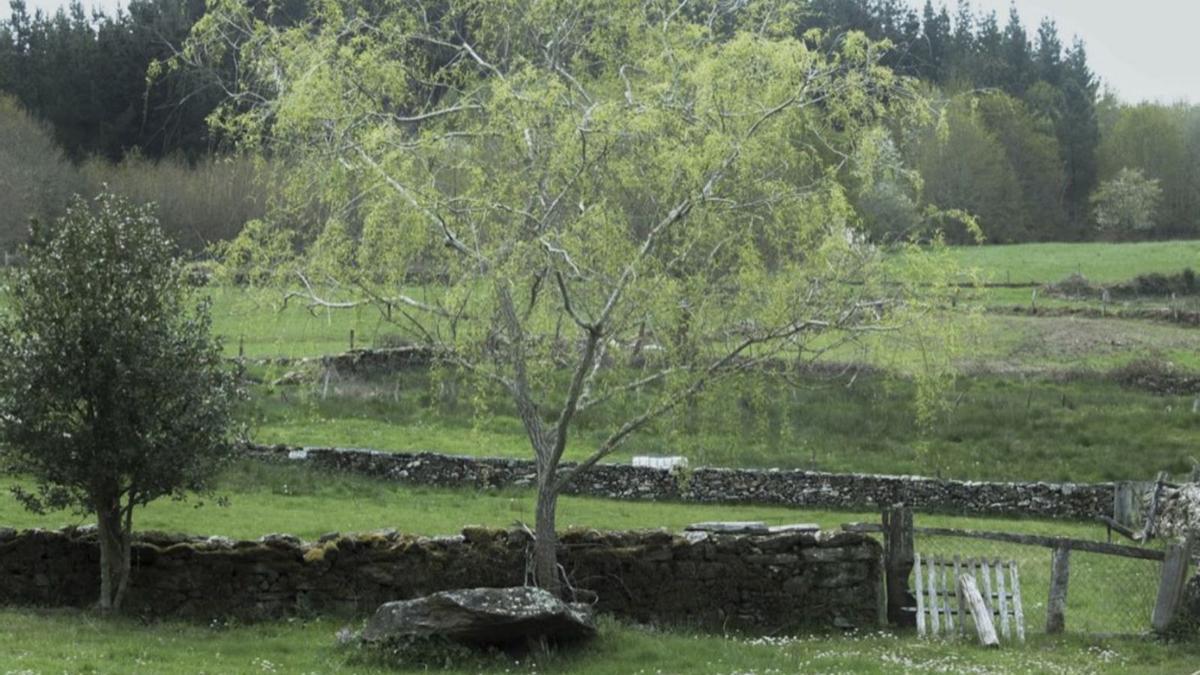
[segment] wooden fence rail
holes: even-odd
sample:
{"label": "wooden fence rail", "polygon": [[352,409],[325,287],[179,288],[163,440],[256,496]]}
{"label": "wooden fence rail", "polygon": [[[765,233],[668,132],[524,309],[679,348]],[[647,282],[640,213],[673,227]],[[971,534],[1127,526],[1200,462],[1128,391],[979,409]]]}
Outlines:
{"label": "wooden fence rail", "polygon": [[[1161,550],[1062,537],[971,530],[951,528],[921,527],[913,526],[913,532],[920,535],[969,538],[1043,547],[1053,549],[1065,548],[1073,550],[1162,562],[1165,558],[1165,553]],[[842,530],[860,533],[883,533],[884,529],[883,525],[872,523],[851,523],[842,525]]]}

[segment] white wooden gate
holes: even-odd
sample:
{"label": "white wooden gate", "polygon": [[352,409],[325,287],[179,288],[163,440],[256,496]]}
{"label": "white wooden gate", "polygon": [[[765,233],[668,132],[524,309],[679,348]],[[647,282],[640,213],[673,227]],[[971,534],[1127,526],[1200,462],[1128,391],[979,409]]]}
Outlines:
{"label": "white wooden gate", "polygon": [[950,559],[939,557],[923,557],[917,551],[914,565],[917,628],[920,636],[948,636],[966,632],[969,613],[966,599],[960,591],[959,577],[965,574],[973,577],[982,595],[986,610],[993,618],[1003,639],[1025,642],[1025,628],[1018,570],[1015,561],[1006,561],[972,558],[963,560],[957,555]]}

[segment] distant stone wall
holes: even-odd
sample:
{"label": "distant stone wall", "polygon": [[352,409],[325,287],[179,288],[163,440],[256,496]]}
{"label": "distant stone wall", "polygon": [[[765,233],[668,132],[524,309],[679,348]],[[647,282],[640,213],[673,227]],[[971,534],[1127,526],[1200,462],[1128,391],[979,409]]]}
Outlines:
{"label": "distant stone wall", "polygon": [[[1115,484],[1017,483],[944,480],[918,477],[828,473],[798,470],[705,468],[680,472],[618,464],[600,464],[581,475],[567,489],[569,493],[610,498],[648,500],[672,500],[709,503],[746,503],[834,509],[875,508],[903,504],[924,511],[971,515],[1008,515],[1085,520],[1112,513]],[[302,462],[323,469],[336,470],[413,484],[455,487],[495,488],[533,485],[535,468],[533,461],[444,455],[436,453],[396,453],[365,450],[321,448],[300,449],[281,446],[255,446],[249,454],[271,460]]]}
{"label": "distant stone wall", "polygon": [[[145,533],[134,543],[135,568],[125,608],[137,615],[196,618],[237,617],[249,620],[308,614],[365,615],[383,603],[449,589],[522,585],[530,540],[523,530],[504,531],[470,528],[453,537],[425,538],[386,532],[351,535],[330,534],[311,544],[286,535],[270,535],[254,542]],[[679,536],[662,531],[620,533],[589,530],[562,533],[559,558],[576,588],[595,601],[597,610],[637,621],[771,632],[853,626],[868,628],[878,625],[881,596],[881,548],[871,537],[838,532],[793,532],[756,536],[698,533]],[[0,530],[0,602],[42,606],[87,606],[98,597],[98,549],[94,530]]]}
{"label": "distant stone wall", "polygon": [[386,374],[398,372],[412,368],[427,368],[434,362],[434,352],[430,347],[416,346],[405,346],[390,348],[353,350],[343,353],[324,356],[320,359],[322,367],[336,372],[342,376],[360,377]]}

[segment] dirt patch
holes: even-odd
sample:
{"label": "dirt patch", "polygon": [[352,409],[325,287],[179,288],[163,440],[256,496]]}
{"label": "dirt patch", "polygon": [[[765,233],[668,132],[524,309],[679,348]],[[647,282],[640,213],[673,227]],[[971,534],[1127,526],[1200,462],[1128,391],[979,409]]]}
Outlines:
{"label": "dirt patch", "polygon": [[974,351],[959,364],[965,372],[981,374],[1046,376],[1061,372],[1081,373],[1104,377],[1113,366],[1144,359],[1167,363],[1182,352],[1194,352],[1200,343],[1200,337],[1193,329],[1138,321],[1061,317],[991,316],[986,318],[990,324],[980,337]]}

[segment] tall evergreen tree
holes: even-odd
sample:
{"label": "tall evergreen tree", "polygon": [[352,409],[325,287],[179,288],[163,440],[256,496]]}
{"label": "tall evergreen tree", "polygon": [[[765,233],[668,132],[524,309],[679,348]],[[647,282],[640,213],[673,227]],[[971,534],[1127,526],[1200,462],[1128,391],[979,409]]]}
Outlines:
{"label": "tall evergreen tree", "polygon": [[1002,51],[1004,43],[1004,36],[999,26],[997,15],[992,11],[980,18],[976,39],[976,56],[974,71],[974,84],[979,87],[1002,87],[1004,82],[1005,66],[1002,56]]}
{"label": "tall evergreen tree", "polygon": [[1063,45],[1058,32],[1057,24],[1051,18],[1044,18],[1038,28],[1035,59],[1036,73],[1037,78],[1056,87],[1060,87],[1062,83],[1062,59]]}
{"label": "tall evergreen tree", "polygon": [[1021,96],[1032,82],[1033,64],[1030,43],[1015,3],[1010,8],[1009,18],[1003,34],[1003,60],[1005,73],[1002,85],[1005,91],[1016,96]]}
{"label": "tall evergreen tree", "polygon": [[924,78],[939,83],[944,81],[948,70],[952,36],[950,18],[944,4],[940,11],[935,11],[932,0],[926,0],[922,16],[921,66],[920,73]]}
{"label": "tall evergreen tree", "polygon": [[948,81],[972,85],[975,76],[976,46],[975,28],[976,21],[972,7],[969,0],[959,0],[953,23]]}
{"label": "tall evergreen tree", "polygon": [[1077,229],[1081,231],[1087,226],[1089,197],[1096,185],[1098,175],[1097,154],[1100,138],[1096,104],[1099,82],[1088,65],[1085,44],[1077,37],[1064,59],[1063,80],[1061,87],[1063,106],[1058,126],[1058,133],[1066,174],[1065,196],[1071,219]]}

